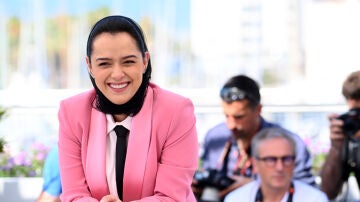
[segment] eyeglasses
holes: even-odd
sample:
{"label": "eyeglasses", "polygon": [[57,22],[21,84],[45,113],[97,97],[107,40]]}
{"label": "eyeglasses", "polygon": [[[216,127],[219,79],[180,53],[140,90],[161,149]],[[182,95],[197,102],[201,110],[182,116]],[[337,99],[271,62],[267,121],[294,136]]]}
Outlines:
{"label": "eyeglasses", "polygon": [[254,98],[251,94],[247,93],[244,91],[236,87],[232,87],[228,88],[224,88],[220,91],[220,95],[222,99],[226,102],[230,102],[237,101],[241,100],[246,99],[246,98],[256,102],[257,103],[258,103],[257,99]]}
{"label": "eyeglasses", "polygon": [[295,160],[295,156],[289,155],[285,156],[279,157],[272,156],[264,157],[258,157],[257,155],[256,159],[260,161],[263,161],[266,165],[270,167],[274,167],[276,164],[278,160],[282,160],[281,161],[284,166],[289,166],[293,165]]}

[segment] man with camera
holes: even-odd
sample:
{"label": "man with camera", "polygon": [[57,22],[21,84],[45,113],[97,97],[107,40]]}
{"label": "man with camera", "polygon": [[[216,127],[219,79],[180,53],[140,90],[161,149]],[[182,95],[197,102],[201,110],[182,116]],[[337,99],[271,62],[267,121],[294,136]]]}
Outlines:
{"label": "man with camera", "polygon": [[[250,158],[250,143],[255,134],[262,129],[273,127],[280,127],[279,125],[266,121],[261,115],[262,106],[260,92],[258,84],[252,79],[244,75],[238,75],[229,79],[222,88],[220,92],[221,104],[226,119],[225,123],[221,123],[209,130],[205,137],[204,141],[202,159],[202,169],[195,174],[193,182],[193,190],[196,196],[202,201],[221,201],[231,191],[250,182],[254,179],[254,175]],[[302,139],[296,134],[287,131],[289,135],[295,139],[297,146],[297,156],[295,160],[294,178],[301,180],[309,184],[315,185],[314,177],[311,171],[312,161],[309,153]],[[205,195],[215,196],[210,198]],[[207,190],[211,190],[210,194]]]}
{"label": "man with camera", "polygon": [[321,180],[322,178],[321,188],[327,195],[329,199],[335,199],[342,188],[343,183],[347,181],[350,173],[354,171],[358,185],[360,181],[360,130],[360,71],[355,71],[350,74],[343,83],[342,90],[343,97],[345,98],[349,111],[346,113],[339,116],[338,114],[330,114],[328,118],[330,123],[330,138],[331,146],[321,171]]}

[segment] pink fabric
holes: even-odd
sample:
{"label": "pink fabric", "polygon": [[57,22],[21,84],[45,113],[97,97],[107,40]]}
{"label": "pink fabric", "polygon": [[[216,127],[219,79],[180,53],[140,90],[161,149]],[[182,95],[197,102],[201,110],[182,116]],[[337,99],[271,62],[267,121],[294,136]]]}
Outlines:
{"label": "pink fabric", "polygon": [[[137,200],[144,201],[196,201],[191,189],[191,183],[193,175],[197,167],[198,155],[198,143],[195,122],[194,107],[190,100],[162,89],[150,83],[144,104],[141,110],[133,119],[129,137],[127,154],[124,175],[124,193],[123,197],[125,202]],[[95,95],[95,90],[91,90],[67,99],[61,102],[58,115],[60,124],[59,133],[59,155],[62,186],[63,192],[60,199],[64,202],[73,201],[98,201],[104,196],[109,194],[105,171],[106,161],[106,115],[90,107]]]}

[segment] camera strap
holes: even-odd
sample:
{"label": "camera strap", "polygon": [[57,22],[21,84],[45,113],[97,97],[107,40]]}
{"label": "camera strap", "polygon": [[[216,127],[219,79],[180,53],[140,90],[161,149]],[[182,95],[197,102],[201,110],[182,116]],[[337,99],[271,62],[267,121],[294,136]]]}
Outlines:
{"label": "camera strap", "polygon": [[229,156],[231,148],[231,141],[227,141],[224,148],[224,152],[223,156],[224,155],[222,159],[222,166],[220,172],[224,174],[225,176],[227,173],[228,168]]}
{"label": "camera strap", "polygon": [[[288,193],[289,193],[287,200],[287,202],[292,202],[293,198],[294,191],[295,191],[294,187],[293,182],[291,182]],[[260,186],[259,188],[256,195],[255,202],[263,202],[263,196]]]}
{"label": "camera strap", "polygon": [[[248,175],[250,174],[252,169],[251,160],[249,154],[244,150],[240,151],[239,152],[238,160],[236,166],[234,170],[234,173],[238,175]],[[248,170],[249,168],[250,170],[250,171]]]}
{"label": "camera strap", "polygon": [[[245,151],[244,149],[242,153],[239,147],[238,149],[237,160],[235,167],[231,169],[233,169],[233,174],[238,175],[242,175],[247,176],[252,175],[252,168],[251,161],[249,153],[250,153],[250,148],[249,148]],[[231,152],[234,143],[232,138],[230,137],[224,146],[223,150],[221,154],[217,164],[217,168],[222,170],[220,171],[224,173],[224,174],[227,173],[229,160],[229,156]]]}

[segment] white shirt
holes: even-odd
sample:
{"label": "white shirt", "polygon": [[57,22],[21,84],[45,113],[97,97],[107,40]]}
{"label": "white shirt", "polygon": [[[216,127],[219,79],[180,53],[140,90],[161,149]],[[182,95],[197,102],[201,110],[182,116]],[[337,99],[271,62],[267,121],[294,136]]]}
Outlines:
{"label": "white shirt", "polygon": [[[298,180],[294,180],[293,183],[294,183],[294,187],[293,202],[327,202],[329,201],[327,197],[323,192],[318,189]],[[255,180],[241,187],[236,189],[228,194],[225,198],[224,202],[239,202],[237,201],[246,202],[255,202],[255,198],[260,184],[259,180]],[[286,202],[289,194],[287,192],[282,199],[281,202]]]}
{"label": "white shirt", "polygon": [[116,143],[117,137],[115,132],[113,129],[118,125],[122,125],[129,130],[130,130],[132,117],[128,116],[126,119],[121,122],[115,122],[112,115],[108,114],[106,114],[107,124],[106,153],[106,173],[107,181],[110,193],[110,194],[118,196],[116,183],[115,162],[115,157]]}

